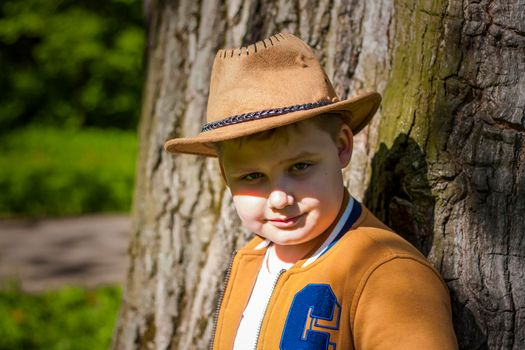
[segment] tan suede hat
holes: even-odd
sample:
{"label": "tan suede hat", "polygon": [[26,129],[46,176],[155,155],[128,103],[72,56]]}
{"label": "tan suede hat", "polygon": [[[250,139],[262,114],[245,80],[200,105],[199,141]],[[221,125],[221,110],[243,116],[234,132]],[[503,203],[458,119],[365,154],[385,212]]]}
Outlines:
{"label": "tan suede hat", "polygon": [[290,33],[279,33],[268,38],[245,47],[230,49],[222,49],[217,52],[212,69],[207,110],[207,121],[198,135],[191,137],[169,139],[163,147],[169,152],[194,154],[208,156],[218,156],[210,143],[241,137],[299,121],[324,113],[338,111],[350,116],[349,125],[355,135],[370,121],[380,104],[381,96],[375,92],[364,93],[346,100],[340,101],[323,69],[309,46],[300,39]]}

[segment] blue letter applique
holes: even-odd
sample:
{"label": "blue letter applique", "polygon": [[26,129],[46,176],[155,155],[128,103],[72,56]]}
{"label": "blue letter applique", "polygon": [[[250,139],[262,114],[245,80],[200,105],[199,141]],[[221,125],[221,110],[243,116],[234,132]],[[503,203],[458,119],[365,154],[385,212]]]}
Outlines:
{"label": "blue letter applique", "polygon": [[282,335],[280,346],[280,350],[336,350],[336,343],[330,341],[330,333],[322,330],[339,330],[339,324],[341,307],[329,284],[309,284],[299,291],[295,296],[289,311]]}

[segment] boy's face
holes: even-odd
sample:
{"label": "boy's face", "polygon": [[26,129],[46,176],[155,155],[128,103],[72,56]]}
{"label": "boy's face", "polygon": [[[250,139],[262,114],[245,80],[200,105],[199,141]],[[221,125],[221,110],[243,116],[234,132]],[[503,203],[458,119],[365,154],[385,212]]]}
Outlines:
{"label": "boy's face", "polygon": [[246,228],[279,246],[299,248],[302,244],[306,248],[329,227],[336,218],[343,200],[344,188],[341,170],[348,164],[352,151],[352,134],[350,128],[344,123],[335,141],[327,132],[322,130],[313,122],[307,121],[298,126],[288,127],[287,130],[279,130],[267,139],[247,138],[240,144],[237,140],[222,142],[220,156],[221,169],[226,182],[231,191],[236,210]]}

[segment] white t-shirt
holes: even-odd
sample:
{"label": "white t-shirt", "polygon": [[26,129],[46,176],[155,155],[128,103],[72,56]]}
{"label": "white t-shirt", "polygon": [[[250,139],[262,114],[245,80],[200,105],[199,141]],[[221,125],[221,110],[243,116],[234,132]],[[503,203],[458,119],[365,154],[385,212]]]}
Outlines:
{"label": "white t-shirt", "polygon": [[256,343],[259,330],[261,324],[274,287],[282,269],[286,270],[293,266],[293,263],[286,263],[280,260],[275,252],[274,245],[270,245],[265,255],[261,269],[260,269],[248,303],[243,313],[242,318],[236,335],[233,350],[243,350],[255,348]]}

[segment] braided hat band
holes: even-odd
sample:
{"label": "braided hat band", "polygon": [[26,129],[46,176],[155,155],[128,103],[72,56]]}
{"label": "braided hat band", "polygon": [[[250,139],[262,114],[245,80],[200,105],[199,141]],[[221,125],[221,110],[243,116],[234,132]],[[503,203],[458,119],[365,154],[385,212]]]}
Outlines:
{"label": "braided hat band", "polygon": [[201,132],[211,131],[212,130],[221,127],[234,124],[275,116],[297,111],[306,110],[323,106],[333,103],[330,101],[319,101],[317,102],[290,106],[254,112],[246,113],[234,116],[228,117],[218,121],[207,123],[201,128]]}

